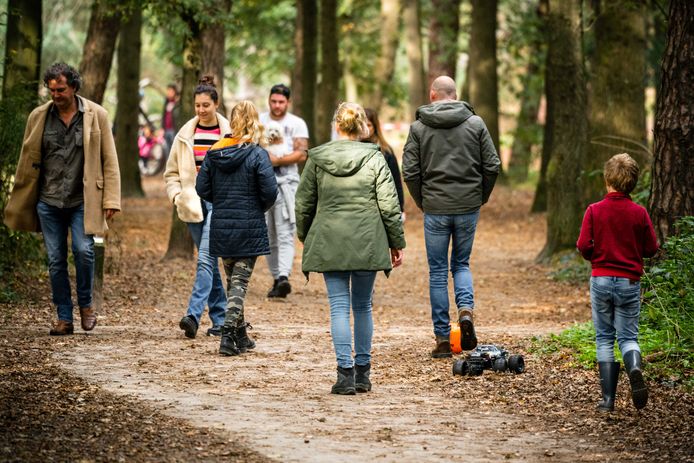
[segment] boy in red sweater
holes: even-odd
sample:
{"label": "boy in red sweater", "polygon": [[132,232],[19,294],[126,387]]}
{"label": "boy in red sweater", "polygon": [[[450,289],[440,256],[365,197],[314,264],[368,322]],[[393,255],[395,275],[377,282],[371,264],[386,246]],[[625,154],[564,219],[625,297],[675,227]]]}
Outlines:
{"label": "boy in red sweater", "polygon": [[604,172],[607,194],[603,200],[589,206],[585,214],[576,247],[585,259],[591,261],[592,267],[590,290],[592,317],[596,332],[596,351],[603,399],[598,404],[599,411],[613,411],[620,366],[614,357],[614,342],[616,337],[631,386],[633,403],[637,409],[645,408],[648,398],[648,391],[642,375],[640,347],[637,340],[640,309],[640,278],[643,272],[643,258],[655,255],[658,245],[650,218],[645,208],[632,202],[629,195],[635,187],[638,179],[639,167],[635,160],[625,153],[614,156],[605,163]]}

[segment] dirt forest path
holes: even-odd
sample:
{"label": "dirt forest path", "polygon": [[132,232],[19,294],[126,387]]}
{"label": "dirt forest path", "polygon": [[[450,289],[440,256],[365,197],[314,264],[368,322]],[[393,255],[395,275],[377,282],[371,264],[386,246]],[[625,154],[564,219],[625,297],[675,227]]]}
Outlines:
{"label": "dirt forest path", "polygon": [[[44,332],[53,316],[46,282],[38,283],[30,317],[17,308],[9,322],[15,328],[1,331],[5,342],[14,345],[19,356],[24,348],[49,353],[43,361],[108,396],[113,403],[125,399],[131,408],[147,410],[147,425],[183,426],[192,443],[186,447],[185,437],[171,437],[160,444],[175,450],[159,457],[137,452],[125,461],[219,461],[229,455],[241,455],[236,461],[456,461],[488,462],[507,461],[688,461],[693,457],[686,444],[662,444],[670,426],[684,422],[683,437],[691,432],[691,395],[656,393],[645,412],[633,411],[624,392],[618,399],[619,412],[608,418],[593,411],[599,385],[593,372],[567,368],[568,360],[560,355],[553,361],[541,360],[528,352],[531,336],[553,332],[590,317],[587,288],[551,281],[545,268],[532,262],[544,243],[545,217],[527,215],[532,194],[499,188],[481,214],[471,265],[475,278],[477,330],[481,343],[497,343],[526,356],[527,372],[521,375],[486,373],[478,378],[452,376],[450,359],[434,360],[428,355],[433,343],[428,300],[427,273],[421,214],[408,209],[406,262],[388,278],[378,275],[374,301],[373,392],[349,397],[335,396],[328,393],[336,375],[325,289],[321,275],[313,274],[307,284],[300,271],[300,246],[291,280],[294,292],[285,300],[268,300],[265,295],[271,282],[264,259],[257,264],[247,297],[246,312],[258,348],[238,357],[221,357],[217,353],[219,339],[203,335],[210,323],[205,313],[197,339],[187,340],[177,326],[184,313],[194,277],[194,262],[181,260],[163,261],[172,213],[159,178],[146,180],[147,199],[124,200],[124,214],[118,218],[110,238],[109,271],[105,279],[105,303],[95,332],[66,339],[49,338]],[[108,453],[90,456],[86,461],[108,461]],[[673,414],[663,429],[663,414]],[[629,388],[623,377],[620,392]]]}

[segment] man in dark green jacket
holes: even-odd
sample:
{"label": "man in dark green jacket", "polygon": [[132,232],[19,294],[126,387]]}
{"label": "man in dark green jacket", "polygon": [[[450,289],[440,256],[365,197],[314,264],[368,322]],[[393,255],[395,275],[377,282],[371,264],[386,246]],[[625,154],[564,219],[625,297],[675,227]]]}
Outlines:
{"label": "man in dark green jacket", "polygon": [[425,240],[429,267],[430,298],[436,346],[432,353],[433,358],[451,357],[448,290],[449,246],[452,237],[453,247],[451,254],[450,269],[453,276],[455,297],[461,331],[461,345],[464,350],[475,349],[477,342],[473,321],[474,298],[472,276],[468,265],[480,209],[488,200],[499,172],[500,160],[484,122],[466,101],[457,101],[455,82],[449,77],[440,75],[432,84],[430,91],[431,104],[422,106],[417,110],[415,122],[411,125],[403,156],[403,177],[416,204],[424,213]]}

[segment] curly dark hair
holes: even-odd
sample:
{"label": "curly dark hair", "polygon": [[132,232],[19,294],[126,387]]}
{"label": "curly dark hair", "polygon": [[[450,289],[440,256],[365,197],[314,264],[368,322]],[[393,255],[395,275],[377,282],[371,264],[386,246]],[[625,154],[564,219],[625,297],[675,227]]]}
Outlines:
{"label": "curly dark hair", "polygon": [[291,91],[290,88],[283,84],[276,84],[271,88],[270,92],[270,96],[274,94],[277,94],[282,95],[288,99],[289,100],[291,95]]}
{"label": "curly dark hair", "polygon": [[68,64],[61,62],[51,64],[45,72],[43,78],[44,85],[47,87],[49,82],[52,80],[56,80],[60,78],[60,76],[65,76],[68,85],[78,92],[82,83],[81,77],[78,71]]}
{"label": "curly dark hair", "polygon": [[209,95],[213,102],[217,103],[219,99],[214,80],[214,76],[210,75],[203,75],[199,80],[199,82],[194,91],[194,96],[201,94],[205,94]]}

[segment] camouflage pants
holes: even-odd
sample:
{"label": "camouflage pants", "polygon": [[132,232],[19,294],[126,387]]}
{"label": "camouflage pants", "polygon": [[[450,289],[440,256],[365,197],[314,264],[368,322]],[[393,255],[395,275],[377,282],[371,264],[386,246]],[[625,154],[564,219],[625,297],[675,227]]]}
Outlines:
{"label": "camouflage pants", "polygon": [[244,308],[244,302],[249,283],[257,257],[230,258],[224,258],[223,261],[225,271],[227,278],[227,309],[225,317],[224,326],[228,328],[240,327],[245,325]]}

